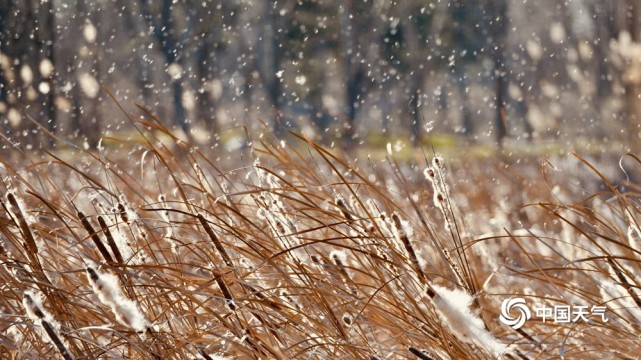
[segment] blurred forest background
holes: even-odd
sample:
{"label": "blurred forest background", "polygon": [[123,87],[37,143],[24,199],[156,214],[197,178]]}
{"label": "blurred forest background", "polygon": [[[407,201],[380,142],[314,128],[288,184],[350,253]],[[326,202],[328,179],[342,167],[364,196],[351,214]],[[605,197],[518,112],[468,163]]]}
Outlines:
{"label": "blurred forest background", "polygon": [[278,135],[290,128],[321,140],[349,146],[380,137],[404,139],[422,145],[435,136],[447,136],[461,142],[498,144],[532,141],[587,141],[631,143],[639,141],[641,68],[640,17],[641,2],[637,0],[476,0],[413,0],[395,1],[373,0],[197,0],[0,0],[0,120],[3,135],[34,147],[56,145],[27,118],[30,117],[67,141],[94,147],[102,136],[131,130],[102,87],[109,89],[128,110],[136,103],[146,106],[168,125],[189,134],[194,141],[213,144],[224,143],[243,127],[254,128],[268,124]]}

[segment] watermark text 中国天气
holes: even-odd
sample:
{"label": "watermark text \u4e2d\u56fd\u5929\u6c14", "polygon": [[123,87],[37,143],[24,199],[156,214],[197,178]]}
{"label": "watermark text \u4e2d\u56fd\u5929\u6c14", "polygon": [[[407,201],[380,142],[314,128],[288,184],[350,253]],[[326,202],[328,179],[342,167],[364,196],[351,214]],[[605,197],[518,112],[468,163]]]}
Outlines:
{"label": "watermark text \u4e2d\u56fd\u5929\u6c14", "polygon": [[565,323],[584,322],[590,322],[590,318],[597,317],[603,322],[607,322],[606,311],[606,306],[589,305],[565,305],[541,306],[529,307],[524,298],[508,298],[503,301],[499,318],[500,322],[516,329],[521,328],[526,322],[534,317],[538,319],[542,322]]}

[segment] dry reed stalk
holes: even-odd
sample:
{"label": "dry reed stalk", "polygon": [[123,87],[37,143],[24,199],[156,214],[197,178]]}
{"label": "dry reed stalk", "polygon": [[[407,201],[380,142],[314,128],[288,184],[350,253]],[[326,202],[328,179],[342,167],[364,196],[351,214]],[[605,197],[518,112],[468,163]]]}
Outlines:
{"label": "dry reed stalk", "polygon": [[443,216],[445,223],[445,228],[450,232],[459,262],[461,266],[456,263],[449,253],[444,250],[442,254],[457,278],[460,287],[464,287],[468,293],[473,294],[476,292],[475,286],[465,251],[463,243],[451,198],[448,185],[445,180],[444,167],[444,160],[440,156],[435,155],[432,160],[432,166],[425,169],[423,173],[425,178],[432,184],[433,192],[433,202],[440,211]]}
{"label": "dry reed stalk", "polygon": [[469,293],[471,293],[471,292],[465,281],[465,280],[457,264],[452,258],[448,249],[443,249],[442,253],[453,272],[457,280],[457,284],[463,288]]}
{"label": "dry reed stalk", "polygon": [[621,285],[631,297],[634,301],[637,306],[641,309],[641,299],[638,294],[634,289],[639,287],[631,284],[623,273],[618,265],[613,261],[611,257],[607,257],[607,261],[614,271]]}

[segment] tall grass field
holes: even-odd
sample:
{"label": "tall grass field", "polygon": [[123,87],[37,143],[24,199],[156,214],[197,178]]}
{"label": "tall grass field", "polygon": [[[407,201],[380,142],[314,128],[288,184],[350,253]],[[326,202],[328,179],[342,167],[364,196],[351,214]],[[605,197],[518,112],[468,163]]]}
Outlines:
{"label": "tall grass field", "polygon": [[0,359],[15,359],[635,359],[641,356],[641,272],[640,187],[634,180],[641,162],[633,153],[588,159],[578,154],[518,162],[463,158],[451,163],[430,149],[418,150],[415,159],[396,160],[394,155],[356,158],[293,134],[285,142],[264,136],[247,136],[247,146],[234,162],[220,160],[215,152],[178,139],[147,111],[131,122],[137,129],[136,141],[106,139],[95,149],[74,148],[0,158]]}

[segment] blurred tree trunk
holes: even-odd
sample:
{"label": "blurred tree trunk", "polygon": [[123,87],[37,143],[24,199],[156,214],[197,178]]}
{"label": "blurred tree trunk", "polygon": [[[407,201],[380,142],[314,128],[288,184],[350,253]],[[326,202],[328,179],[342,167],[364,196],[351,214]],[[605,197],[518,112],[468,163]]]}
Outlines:
{"label": "blurred tree trunk", "polygon": [[[53,77],[45,79],[40,70],[42,62],[47,59],[53,60],[54,42],[54,26],[52,6],[51,1],[41,1],[28,0],[21,3],[7,4],[1,4],[7,12],[7,18],[2,21],[7,26],[6,51],[14,69],[6,69],[11,71],[14,82],[12,88],[7,90],[7,96],[12,97],[27,110],[29,114],[44,127],[50,130],[55,130],[55,115],[53,92]],[[45,147],[53,144],[53,139],[39,132],[29,131],[26,142],[36,145],[42,146],[42,140],[46,139]],[[33,129],[33,124],[22,122],[18,126],[20,130]]]}
{"label": "blurred tree trunk", "polygon": [[345,129],[342,135],[343,141],[345,145],[350,145],[355,137],[355,121],[360,104],[358,103],[362,100],[363,90],[363,85],[366,78],[364,68],[359,64],[354,64],[349,60],[347,60],[348,64],[346,68],[348,74],[347,79],[347,87],[346,91],[347,103],[347,113]]}
{"label": "blurred tree trunk", "polygon": [[420,70],[410,78],[410,91],[411,95],[410,110],[410,122],[411,120],[410,129],[410,140],[415,147],[420,147],[422,144],[422,115],[421,111],[423,87],[423,82],[424,76]]}
{"label": "blurred tree trunk", "polygon": [[250,115],[254,108],[254,104],[253,100],[254,92],[257,83],[260,82],[260,75],[250,66],[246,66],[242,69],[243,73],[243,79],[244,79],[242,96],[244,107],[244,116],[247,129],[251,129],[250,123]]}
{"label": "blurred tree trunk", "polygon": [[346,100],[347,112],[342,137],[343,145],[349,147],[353,141],[355,134],[355,121],[360,103],[364,100],[365,88],[365,83],[367,78],[362,51],[357,47],[358,31],[369,31],[372,29],[361,29],[362,24],[357,23],[356,19],[360,16],[369,16],[365,14],[357,14],[357,12],[355,0],[346,0],[343,4],[339,6],[339,13],[340,31],[342,47],[346,86]]}
{"label": "blurred tree trunk", "polygon": [[[76,57],[71,65],[74,73],[75,83],[72,100],[73,106],[71,117],[71,130],[84,138],[89,147],[95,147],[100,139],[101,117],[99,107],[99,89],[92,90],[87,82],[89,78],[96,80],[94,85],[99,86],[101,82],[99,69],[100,55],[100,38],[101,28],[93,26],[100,23],[100,14],[99,10],[90,11],[85,0],[77,0],[76,7],[76,16],[73,22],[73,26],[79,33],[79,38],[75,49]],[[87,36],[95,36],[95,38],[87,38]],[[95,34],[90,33],[95,30]]]}
{"label": "blurred tree trunk", "polygon": [[617,31],[613,26],[612,21],[614,14],[611,4],[599,2],[595,2],[591,4],[592,18],[594,19],[595,33],[594,43],[595,43],[594,55],[597,69],[595,76],[595,82],[597,101],[594,102],[599,112],[601,111],[601,103],[605,101],[607,97],[611,95],[613,86],[611,76],[611,70],[608,59],[608,54],[610,51],[610,39],[617,36]]}
{"label": "blurred tree trunk", "polygon": [[426,66],[425,61],[425,54],[422,50],[424,46],[421,42],[422,37],[417,28],[416,22],[418,21],[413,13],[413,8],[410,3],[405,3],[400,14],[400,21],[403,32],[403,40],[405,44],[407,63],[409,67],[409,90],[410,100],[409,104],[410,122],[410,140],[414,146],[421,146],[422,142],[422,117],[421,108]]}
{"label": "blurred tree trunk", "polygon": [[[162,6],[159,21],[152,14],[149,5],[149,0],[140,0],[141,9],[144,17],[146,18],[149,26],[153,28],[153,33],[164,56],[166,65],[168,69],[172,66],[178,66],[181,72],[183,67],[178,55],[182,50],[178,48],[179,42],[177,36],[172,14],[173,0],[162,0]],[[171,86],[173,98],[174,118],[175,123],[184,131],[187,136],[190,136],[189,127],[186,121],[186,112],[183,103],[183,98],[184,90],[180,75],[172,76],[171,82]]]}
{"label": "blurred tree trunk", "polygon": [[495,93],[494,97],[495,115],[495,136],[498,146],[502,147],[504,139],[508,134],[508,129],[506,115],[506,107],[507,73],[505,61],[505,39],[507,35],[507,25],[508,21],[507,17],[508,7],[507,0],[488,0],[485,4],[485,22],[488,27],[488,44],[489,50],[493,63],[493,79],[495,83]]}
{"label": "blurred tree trunk", "polygon": [[505,62],[503,51],[498,51],[494,56],[494,62],[495,90],[495,105],[496,113],[495,117],[496,137],[497,144],[502,148],[504,139],[508,134],[507,128],[506,111],[506,103],[505,98],[507,87],[506,71],[504,62]]}
{"label": "blurred tree trunk", "polygon": [[[231,52],[242,56],[240,49],[244,48],[243,44],[237,40],[242,36],[232,30],[241,27],[238,14],[242,11],[240,2],[235,1],[217,0],[212,3],[216,5],[216,11],[203,13],[203,9],[213,6],[196,0],[192,0],[194,4],[185,6],[190,25],[193,29],[191,39],[186,41],[191,48],[195,48],[196,75],[194,87],[197,91],[196,116],[207,125],[212,134],[217,134],[220,128],[217,117],[218,103],[223,94],[221,69],[224,62],[224,54]],[[249,66],[243,62],[237,70],[241,72]]]}
{"label": "blurred tree trunk", "polygon": [[324,90],[323,83],[324,79],[315,77],[318,82],[319,83],[311,85],[307,96],[307,100],[311,119],[314,126],[320,133],[320,141],[324,143],[327,139],[327,130],[329,127],[332,120],[323,105],[323,98]]}
{"label": "blurred tree trunk", "polygon": [[[8,52],[7,49],[8,36],[6,32],[6,25],[7,19],[10,13],[10,4],[7,4],[8,0],[0,0],[0,53],[7,57]],[[0,62],[0,110],[1,108],[0,114],[8,111],[9,107],[8,97],[9,85],[6,73],[9,69],[4,68],[8,65],[8,61],[4,62]]]}
{"label": "blurred tree trunk", "polygon": [[438,119],[440,123],[441,122],[445,122],[448,117],[449,107],[448,82],[450,81],[446,81],[437,87],[437,100],[436,98],[437,105],[437,111],[439,115]]}
{"label": "blurred tree trunk", "polygon": [[456,86],[461,102],[460,106],[462,119],[463,134],[469,138],[472,139],[475,132],[475,126],[471,110],[469,98],[469,90],[467,77],[463,63],[461,62],[454,65],[454,71]]}
{"label": "blurred tree trunk", "polygon": [[[638,75],[624,76],[625,102],[625,111],[627,118],[629,140],[636,144],[640,141],[641,127],[641,79]],[[641,14],[639,0],[625,0],[626,30],[630,35],[632,42],[639,43],[639,17]],[[635,63],[629,66],[631,68],[636,67],[639,71],[638,59],[630,59],[629,61]],[[626,74],[630,69],[625,70]]]}
{"label": "blurred tree trunk", "polygon": [[529,142],[533,140],[534,133],[534,129],[528,117],[529,112],[528,99],[528,95],[527,97],[528,92],[525,85],[525,83],[522,79],[519,83],[519,87],[521,94],[522,98],[518,100],[519,111],[520,115],[523,119],[525,133]]}
{"label": "blurred tree trunk", "polygon": [[[134,72],[140,75],[136,77],[136,82],[141,93],[141,101],[143,105],[147,105],[152,98],[151,86],[152,76],[149,67],[145,63],[142,55],[145,54],[146,46],[142,42],[139,46],[137,46],[134,64]],[[126,34],[138,34],[141,30],[137,21],[138,17],[141,15],[138,9],[134,9],[134,4],[129,2],[128,0],[117,0],[117,4],[118,8],[123,9],[122,14],[125,31]],[[143,27],[147,25],[144,23]]]}
{"label": "blurred tree trunk", "polygon": [[273,110],[275,118],[273,121],[273,131],[278,138],[283,135],[286,121],[283,116],[283,111],[285,104],[284,89],[283,85],[284,77],[283,68],[284,56],[283,52],[285,51],[284,44],[286,29],[289,24],[291,9],[294,4],[290,1],[273,2],[269,0],[265,0],[265,10],[263,15],[260,20],[260,29],[262,30],[259,35],[262,39],[258,40],[257,49],[257,56],[254,57],[255,65]]}
{"label": "blurred tree trunk", "polygon": [[[48,91],[39,91],[43,108],[43,119],[42,120],[46,122],[44,126],[52,133],[56,133],[57,121],[55,102],[55,79],[56,75],[55,60],[55,36],[56,32],[55,19],[55,14],[53,8],[53,0],[40,1],[39,10],[40,25],[38,35],[39,48],[38,67],[33,70],[40,73],[39,69],[43,62],[49,61],[53,69],[51,74],[40,74],[43,76],[47,75],[45,80],[47,85]],[[47,136],[49,148],[55,146],[55,138]]]}
{"label": "blurred tree trunk", "polygon": [[[34,33],[34,29],[38,28],[37,8],[33,0],[26,0],[24,3],[25,8],[23,10],[24,18],[19,26],[19,34],[16,38],[16,42],[12,45],[16,46],[17,52],[16,57],[19,61],[14,63],[16,67],[15,73],[20,75],[16,77],[18,88],[17,97],[20,105],[27,104],[32,105],[34,101],[41,99],[36,89],[37,85],[41,81],[38,70],[39,48],[39,44],[37,43],[38,35]],[[29,107],[35,110],[35,115],[32,111],[31,115],[38,121],[40,120],[39,113],[43,110],[38,103],[36,107]],[[22,71],[24,67],[29,67],[31,76],[24,78]],[[29,131],[29,136],[27,141],[33,143],[37,141],[33,133]],[[21,126],[31,127],[31,124],[26,124]]]}
{"label": "blurred tree trunk", "polygon": [[198,48],[197,57],[197,63],[196,67],[198,76],[199,88],[198,92],[197,115],[198,119],[205,122],[208,126],[210,131],[214,134],[218,132],[218,126],[216,118],[216,100],[212,91],[211,75],[215,66],[212,62],[215,61],[214,49],[211,38],[213,35],[205,33]]}
{"label": "blurred tree trunk", "polygon": [[[466,72],[467,65],[472,62],[479,62],[483,53],[494,59],[494,52],[497,45],[496,38],[496,28],[497,23],[494,0],[478,1],[452,0],[449,5],[447,30],[446,34],[450,37],[447,47],[447,63],[443,63],[448,69],[454,80],[454,85],[461,101],[460,107],[461,113],[461,125],[464,135],[469,139],[474,139],[476,127],[472,113],[472,107],[469,98],[469,78]],[[494,80],[494,74],[491,79]]]}

